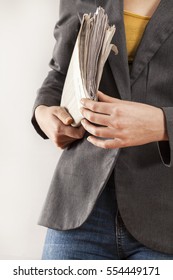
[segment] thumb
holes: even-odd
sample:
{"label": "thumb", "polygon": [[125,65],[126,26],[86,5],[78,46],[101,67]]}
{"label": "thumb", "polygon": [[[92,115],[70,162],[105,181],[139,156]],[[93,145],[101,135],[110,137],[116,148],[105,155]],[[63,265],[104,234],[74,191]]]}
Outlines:
{"label": "thumb", "polygon": [[69,125],[73,123],[73,119],[71,115],[69,114],[65,108],[66,107],[59,107],[54,111],[54,115],[66,125]]}
{"label": "thumb", "polygon": [[111,97],[107,95],[100,91],[97,92],[98,98],[98,100],[101,101],[109,103],[114,103],[119,101],[119,99]]}

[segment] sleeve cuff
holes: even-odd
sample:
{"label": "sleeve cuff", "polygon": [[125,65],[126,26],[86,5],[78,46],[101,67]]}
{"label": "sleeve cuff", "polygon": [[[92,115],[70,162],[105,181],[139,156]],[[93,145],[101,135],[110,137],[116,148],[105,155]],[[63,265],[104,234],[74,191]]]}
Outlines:
{"label": "sleeve cuff", "polygon": [[35,112],[34,110],[31,120],[31,122],[38,134],[44,139],[48,139],[47,135],[44,133],[38,124],[35,117]]}
{"label": "sleeve cuff", "polygon": [[65,76],[58,72],[54,70],[51,70],[48,74],[47,78],[44,81],[42,86],[37,92],[37,97],[34,104],[32,111],[32,113],[31,122],[38,134],[44,139],[48,139],[47,135],[43,132],[39,126],[35,117],[35,110],[39,105],[52,106],[60,106],[62,90],[65,79]]}
{"label": "sleeve cuff", "polygon": [[157,142],[158,146],[159,153],[162,161],[163,163],[166,167],[170,167],[172,166],[173,154],[173,107],[162,107],[161,109],[163,110],[165,118],[166,125],[168,136],[169,141],[161,141]]}

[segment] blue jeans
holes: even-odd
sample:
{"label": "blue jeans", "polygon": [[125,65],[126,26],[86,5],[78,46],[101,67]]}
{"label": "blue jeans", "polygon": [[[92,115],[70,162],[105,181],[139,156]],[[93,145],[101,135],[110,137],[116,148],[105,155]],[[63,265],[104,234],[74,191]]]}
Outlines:
{"label": "blue jeans", "polygon": [[80,227],[73,229],[64,231],[56,230],[48,228],[43,250],[42,259],[51,260],[121,260],[125,259],[130,260],[173,260],[173,255],[163,253],[152,250],[139,243],[128,231],[125,227],[118,210],[115,194],[115,187],[112,185],[107,185],[101,194],[96,203],[93,210],[87,219]]}

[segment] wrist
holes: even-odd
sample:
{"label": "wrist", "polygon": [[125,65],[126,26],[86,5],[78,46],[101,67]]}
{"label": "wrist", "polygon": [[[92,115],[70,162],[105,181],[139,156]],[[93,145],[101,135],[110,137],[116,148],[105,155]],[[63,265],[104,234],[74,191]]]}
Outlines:
{"label": "wrist", "polygon": [[47,110],[47,106],[45,105],[41,105],[37,106],[34,113],[35,115],[36,120],[38,121],[40,113],[42,113],[46,108]]}

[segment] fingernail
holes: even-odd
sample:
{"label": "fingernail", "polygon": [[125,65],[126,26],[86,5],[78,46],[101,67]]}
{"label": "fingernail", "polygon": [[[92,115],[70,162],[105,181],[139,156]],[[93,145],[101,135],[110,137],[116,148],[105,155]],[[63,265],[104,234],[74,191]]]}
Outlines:
{"label": "fingernail", "polygon": [[80,100],[81,104],[84,104],[84,99],[82,99]]}
{"label": "fingernail", "polygon": [[89,137],[86,138],[88,139],[86,140],[91,141],[91,138]]}
{"label": "fingernail", "polygon": [[66,123],[70,123],[74,120],[73,119],[69,117],[67,118],[66,119]]}

